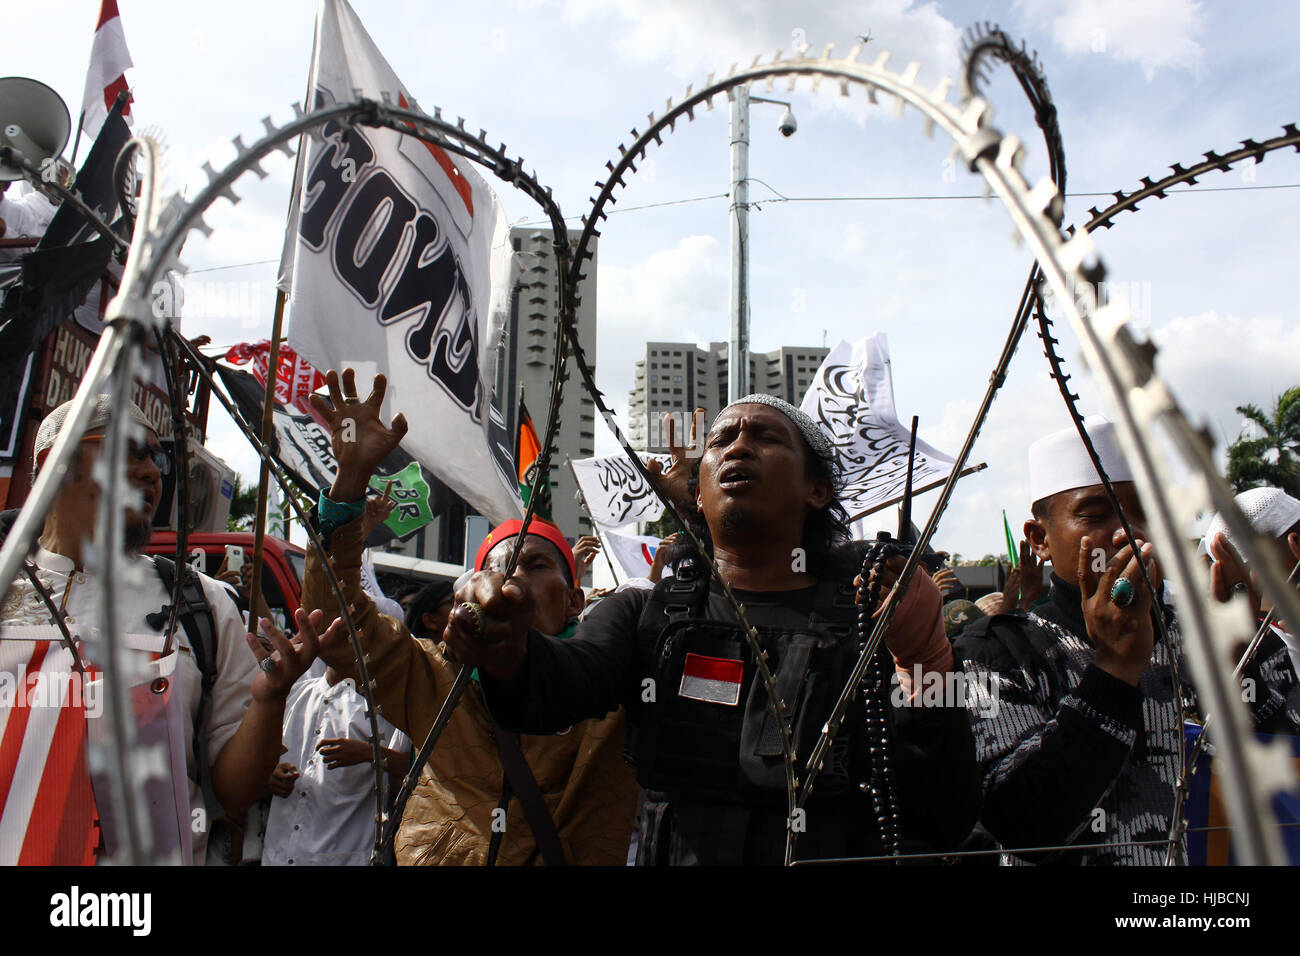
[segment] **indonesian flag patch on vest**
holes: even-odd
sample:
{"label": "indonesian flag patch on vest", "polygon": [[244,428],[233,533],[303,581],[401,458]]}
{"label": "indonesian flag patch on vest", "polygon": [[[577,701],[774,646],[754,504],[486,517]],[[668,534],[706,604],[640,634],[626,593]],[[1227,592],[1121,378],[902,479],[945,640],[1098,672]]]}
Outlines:
{"label": "indonesian flag patch on vest", "polygon": [[687,653],[678,696],[709,702],[733,706],[738,704],[744,671],[743,661],[717,658]]}

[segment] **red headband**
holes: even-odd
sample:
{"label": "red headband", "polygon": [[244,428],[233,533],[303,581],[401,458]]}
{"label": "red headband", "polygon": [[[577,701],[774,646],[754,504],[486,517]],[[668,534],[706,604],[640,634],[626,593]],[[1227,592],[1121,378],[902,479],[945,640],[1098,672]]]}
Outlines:
{"label": "red headband", "polygon": [[[558,527],[548,522],[535,518],[530,521],[527,534],[541,537],[553,544],[565,559],[574,585],[578,585],[575,561],[571,547]],[[488,554],[494,546],[507,539],[516,536],[524,525],[520,519],[512,519],[494,528],[483,541],[477,552],[475,562],[475,571],[481,571]]]}

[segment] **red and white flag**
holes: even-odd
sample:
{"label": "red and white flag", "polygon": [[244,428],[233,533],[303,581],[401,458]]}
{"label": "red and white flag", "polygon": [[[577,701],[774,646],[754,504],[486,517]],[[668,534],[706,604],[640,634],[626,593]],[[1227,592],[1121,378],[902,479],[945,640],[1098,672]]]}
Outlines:
{"label": "red and white flag", "polygon": [[633,535],[616,532],[605,531],[603,536],[605,547],[628,578],[647,578],[652,568],[655,554],[661,539],[654,536]]}
{"label": "red and white flag", "polygon": [[[46,632],[58,633],[53,625],[42,627],[9,627],[0,643],[0,767],[0,865],[92,865],[98,840],[97,813],[87,761],[87,713],[80,676],[73,668],[71,654]],[[32,640],[21,639],[20,632],[32,632]]]}
{"label": "red and white flag", "polygon": [[[318,417],[309,400],[309,396],[325,385],[327,378],[286,344],[282,343],[277,351],[277,368],[275,390],[275,401],[281,405],[294,407],[306,414]],[[240,343],[231,347],[223,358],[234,365],[241,365],[251,362],[251,371],[262,385],[266,385],[270,348],[269,339],[256,343]]]}
{"label": "red and white flag", "polygon": [[679,692],[680,696],[707,702],[733,706],[738,704],[744,675],[744,661],[711,657],[687,652]]}
{"label": "red and white flag", "polygon": [[[133,66],[127,46],[116,0],[102,0],[92,46],[90,63],[86,78],[81,120],[81,129],[93,140],[97,135],[119,93],[128,89],[124,71]],[[122,112],[123,119],[129,126],[132,122],[129,100]]]}

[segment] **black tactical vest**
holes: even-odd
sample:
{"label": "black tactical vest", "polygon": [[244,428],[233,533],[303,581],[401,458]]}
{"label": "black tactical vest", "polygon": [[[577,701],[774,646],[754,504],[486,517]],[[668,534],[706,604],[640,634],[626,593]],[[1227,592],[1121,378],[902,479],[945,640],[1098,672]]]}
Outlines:
{"label": "black tactical vest", "polygon": [[[784,804],[786,783],[780,740],[768,698],[732,609],[721,594],[710,594],[709,578],[684,569],[678,577],[660,581],[644,608],[637,627],[641,698],[632,715],[634,731],[628,747],[642,787],[681,799],[728,802]],[[759,643],[767,655],[779,695],[789,709],[798,775],[857,659],[855,588],[848,582],[823,581],[815,587],[812,612],[766,606],[754,609]],[[858,694],[818,776],[816,794],[826,797],[855,793],[868,771],[862,714]]]}

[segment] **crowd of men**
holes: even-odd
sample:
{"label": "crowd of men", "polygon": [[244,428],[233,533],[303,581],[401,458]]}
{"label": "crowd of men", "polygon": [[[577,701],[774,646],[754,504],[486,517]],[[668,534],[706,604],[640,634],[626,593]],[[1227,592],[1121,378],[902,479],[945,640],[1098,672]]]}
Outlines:
{"label": "crowd of men", "polygon": [[[133,557],[134,588],[118,598],[123,632],[161,661],[173,651],[184,755],[171,772],[186,781],[190,811],[260,830],[241,850],[245,861],[282,865],[367,864],[375,841],[375,754],[356,655],[325,565],[338,580],[372,686],[382,772],[395,793],[464,667],[473,677],[402,807],[391,854],[397,865],[762,864],[812,860],[959,859],[967,862],[1137,864],[1184,858],[1174,814],[1188,719],[1206,718],[1183,664],[1177,622],[1129,469],[1105,418],[1084,423],[1115,493],[1109,495],[1074,428],[1027,441],[1032,504],[1016,571],[999,595],[944,603],[952,572],[917,572],[899,589],[905,551],[850,540],[830,444],[811,418],[772,395],[748,395],[719,412],[695,458],[678,451],[654,479],[692,526],[658,555],[652,575],[590,601],[580,585],[595,547],[538,518],[494,527],[460,582],[431,584],[393,604],[363,574],[365,540],[383,505],[366,497],[372,473],[408,430],[404,416],[382,421],[383,377],[362,401],[352,372],[328,373],[328,396],[312,399],[331,427],[338,475],[311,515],[328,553],[308,552],[301,605],[290,636],[264,619],[255,638],[224,587],[201,574],[188,579],[194,604],[209,608],[166,638],[173,567]],[[85,569],[99,495],[94,466],[114,408],[100,400],[24,576],[13,582],[0,610],[5,628],[48,625],[54,608],[74,632],[99,612],[97,582]],[[1288,621],[1271,621],[1240,674],[1257,730],[1300,733],[1300,645]],[[166,459],[142,415],[126,410],[139,426],[129,445],[125,548],[137,557],[147,541]],[[877,616],[893,607],[883,637],[793,814],[788,803],[790,752],[801,777]],[[1264,487],[1239,499],[1257,529],[1274,538],[1284,574],[1300,559],[1300,501]],[[1202,542],[1217,600],[1244,591],[1261,621],[1271,610],[1220,520]],[[51,414],[36,441],[38,471],[63,424],[67,405]],[[105,860],[121,851],[104,827],[81,861]],[[209,860],[207,828],[195,828],[182,860]],[[80,646],[49,641],[71,668]],[[270,802],[262,827],[248,809]]]}

